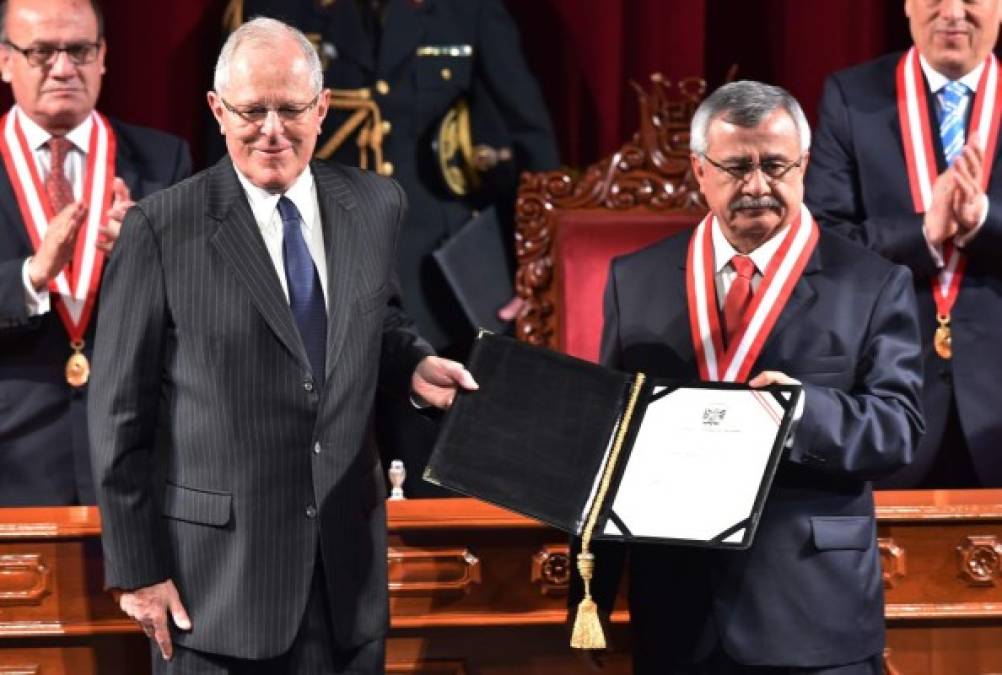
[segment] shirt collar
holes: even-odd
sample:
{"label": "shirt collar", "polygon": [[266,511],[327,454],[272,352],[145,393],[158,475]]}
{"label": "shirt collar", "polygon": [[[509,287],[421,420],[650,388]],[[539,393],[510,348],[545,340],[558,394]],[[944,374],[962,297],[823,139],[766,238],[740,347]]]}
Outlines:
{"label": "shirt collar", "polygon": [[[772,258],[778,249],[790,225],[789,223],[773,236],[754,250],[747,254],[755,264],[757,273],[763,275]],[[734,255],[739,255],[724,235],[716,218],[713,219],[712,236],[715,265],[715,274],[719,274],[726,266]]]}
{"label": "shirt collar", "polygon": [[[34,151],[41,150],[53,135],[40,126],[18,107],[15,106],[20,124],[29,147]],[[86,154],[88,149],[93,122],[92,115],[87,115],[83,122],[69,132],[65,136],[79,152]]]}
{"label": "shirt collar", "polygon": [[317,207],[313,177],[309,164],[296,179],[286,192],[282,194],[273,194],[255,185],[234,165],[234,169],[241,184],[246,194],[256,221],[263,227],[269,227],[277,211],[277,204],[281,196],[288,197],[298,209],[306,232],[311,231],[314,225]]}
{"label": "shirt collar", "polygon": [[[951,80],[934,69],[930,63],[920,53],[919,58],[921,67],[932,93],[936,94],[951,81]],[[977,91],[982,72],[985,66],[985,62],[981,61],[973,70],[961,77],[958,81],[965,85],[972,93]]]}

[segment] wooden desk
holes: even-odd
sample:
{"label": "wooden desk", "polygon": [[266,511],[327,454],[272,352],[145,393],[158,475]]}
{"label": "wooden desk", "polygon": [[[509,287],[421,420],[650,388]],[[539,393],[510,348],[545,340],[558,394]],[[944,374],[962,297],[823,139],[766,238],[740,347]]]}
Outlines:
{"label": "wooden desk", "polygon": [[[428,675],[526,675],[581,672],[582,668],[567,646],[564,627],[566,582],[571,569],[564,535],[532,521],[470,499],[391,502],[389,506],[389,551],[392,630],[388,647],[388,672]],[[878,495],[878,517],[887,593],[888,673],[904,675],[959,675],[1002,671],[1002,490],[885,492]],[[145,639],[102,590],[99,514],[90,507],[42,509],[0,509],[0,675],[141,675],[148,672]],[[628,673],[626,611],[616,612],[613,639],[620,652],[612,657],[607,673]]]}

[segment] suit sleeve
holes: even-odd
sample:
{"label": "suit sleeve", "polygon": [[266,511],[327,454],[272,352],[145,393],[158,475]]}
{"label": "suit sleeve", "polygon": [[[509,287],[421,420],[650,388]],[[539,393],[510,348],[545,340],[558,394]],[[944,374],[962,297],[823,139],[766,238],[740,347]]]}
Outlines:
{"label": "suit sleeve", "polygon": [[[388,294],[383,326],[380,368],[380,386],[394,397],[405,397],[409,395],[411,386],[411,377],[419,362],[427,356],[435,354],[433,348],[417,332],[415,324],[403,311],[399,283],[395,269],[391,269],[389,275],[390,292]],[[394,251],[396,248],[400,231],[407,208],[407,201],[405,193],[398,183],[392,181],[396,197],[394,211],[396,221],[394,229]]]}
{"label": "suit sleeve", "polygon": [[920,334],[916,316],[916,302],[910,276],[906,269],[895,265],[888,274],[872,307],[859,355],[856,360],[855,383],[850,392],[804,382],[806,402],[804,414],[798,426],[789,459],[817,470],[864,479],[879,478],[910,462],[913,450],[925,428],[921,410],[922,375]]}
{"label": "suit sleeve", "polygon": [[820,108],[818,126],[811,148],[809,166],[805,182],[805,199],[812,213],[822,226],[835,231],[877,252],[891,261],[907,266],[916,278],[929,278],[938,272],[923,233],[923,215],[914,213],[902,213],[894,217],[876,217],[868,212],[864,201],[860,168],[860,161],[889,161],[885,158],[864,158],[859,155],[869,148],[860,148],[854,136],[849,104],[838,78],[830,77],[825,82]]}
{"label": "suit sleeve", "polygon": [[40,326],[40,317],[29,317],[22,274],[25,257],[18,257],[0,261],[0,335],[9,332],[21,332]]}
{"label": "suit sleeve", "polygon": [[521,170],[539,171],[555,169],[560,165],[551,123],[545,103],[534,77],[522,55],[517,27],[500,0],[484,0],[477,23],[477,35],[479,50],[477,57],[477,75],[485,84],[492,100],[498,107],[512,140],[516,166]]}
{"label": "suit sleeve", "polygon": [[117,244],[105,270],[94,352],[93,377],[89,389],[88,409],[92,463],[102,519],[102,537],[105,565],[105,582],[108,587],[132,589],[158,583],[171,575],[168,541],[161,519],[154,478],[157,461],[155,450],[169,320],[164,293],[163,269],[155,236],[144,211],[138,206],[128,210]]}

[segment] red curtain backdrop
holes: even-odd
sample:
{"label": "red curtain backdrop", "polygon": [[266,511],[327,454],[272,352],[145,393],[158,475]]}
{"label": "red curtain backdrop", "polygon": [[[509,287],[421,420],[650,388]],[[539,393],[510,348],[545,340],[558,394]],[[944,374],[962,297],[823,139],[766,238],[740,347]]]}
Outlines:
{"label": "red curtain backdrop", "polygon": [[[705,76],[711,87],[720,85],[732,64],[737,64],[739,77],[764,80],[784,86],[797,96],[812,120],[825,75],[835,70],[908,45],[909,36],[901,2],[875,2],[871,0],[828,0],[821,2],[798,0],[504,0],[522,31],[523,50],[538,78],[553,117],[564,163],[582,167],[615,150],[637,126],[635,99],[627,81],[646,83],[650,72],[661,71],[671,82],[687,76]],[[205,99],[220,38],[221,16],[227,0],[174,0],[164,3],[105,0],[108,65],[99,109],[130,122],[161,128],[182,135],[190,141],[198,164],[205,136],[214,128],[208,122]],[[9,103],[9,87],[1,90]]]}

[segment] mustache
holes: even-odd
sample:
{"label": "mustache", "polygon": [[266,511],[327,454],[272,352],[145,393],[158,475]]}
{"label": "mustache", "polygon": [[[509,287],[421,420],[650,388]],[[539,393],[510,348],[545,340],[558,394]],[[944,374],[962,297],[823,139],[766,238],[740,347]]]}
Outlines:
{"label": "mustache", "polygon": [[740,210],[777,209],[781,209],[783,205],[780,201],[773,196],[769,195],[764,195],[759,197],[743,196],[736,199],[729,204],[729,209],[733,211]]}

